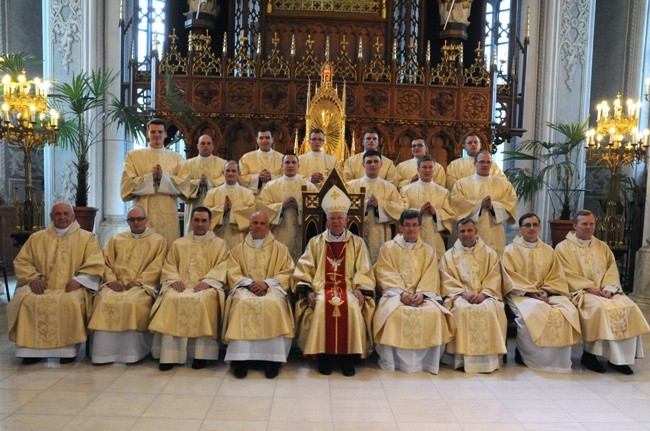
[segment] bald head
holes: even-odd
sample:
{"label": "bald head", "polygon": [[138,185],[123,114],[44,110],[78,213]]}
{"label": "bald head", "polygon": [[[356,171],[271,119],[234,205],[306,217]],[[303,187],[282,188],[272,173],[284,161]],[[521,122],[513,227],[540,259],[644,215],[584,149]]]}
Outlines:
{"label": "bald head", "polygon": [[58,202],[53,205],[50,213],[50,217],[52,222],[56,228],[60,229],[64,229],[70,226],[75,220],[75,216],[73,206],[66,202]]}
{"label": "bald head", "polygon": [[213,141],[210,135],[205,134],[200,136],[197,145],[197,149],[201,157],[209,157],[213,153],[214,147]]}
{"label": "bald head", "polygon": [[127,214],[127,222],[132,233],[137,235],[142,234],[146,230],[147,216],[145,210],[141,207],[136,205],[129,210]]}
{"label": "bald head", "polygon": [[256,211],[251,215],[250,222],[250,232],[253,239],[261,239],[265,238],[269,231],[270,227],[268,216],[264,212],[260,211]]}

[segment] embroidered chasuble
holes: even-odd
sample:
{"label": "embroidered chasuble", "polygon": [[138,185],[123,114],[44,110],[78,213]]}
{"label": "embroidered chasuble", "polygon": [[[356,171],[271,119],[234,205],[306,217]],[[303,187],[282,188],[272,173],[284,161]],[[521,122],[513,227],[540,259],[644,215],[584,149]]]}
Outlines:
{"label": "embroidered chasuble", "polygon": [[[224,183],[220,186],[213,189],[208,192],[204,200],[203,205],[210,209],[212,215],[210,229],[220,238],[224,239],[230,249],[243,242],[249,226],[250,217],[256,209],[255,197],[252,191],[238,184],[230,185]],[[227,196],[230,200],[231,206],[230,210],[225,211],[225,200]]]}
{"label": "embroidered chasuble", "polygon": [[[93,300],[93,310],[92,317],[88,325],[88,329],[96,331],[113,331],[117,332],[130,331],[146,332],[148,328],[150,311],[159,287],[160,274],[165,257],[167,248],[164,238],[148,227],[139,238],[135,238],[130,231],[121,232],[110,239],[104,251],[105,268],[103,280],[104,284]],[[133,281],[138,281],[143,285],[120,292],[113,291],[106,283],[118,280],[124,286]]]}
{"label": "embroidered chasuble", "polygon": [[[270,221],[271,227],[271,231],[275,238],[287,247],[294,261],[297,261],[303,251],[301,234],[302,216],[302,187],[305,186],[308,192],[317,192],[316,187],[310,182],[297,175],[293,177],[283,176],[268,183],[260,193],[258,199],[258,208],[266,213]],[[282,208],[283,202],[290,197],[294,197],[298,204],[298,208],[292,207]]]}
{"label": "embroidered chasuble", "polygon": [[433,182],[423,182],[419,179],[418,181],[407,185],[402,188],[400,193],[403,201],[405,209],[411,209],[419,211],[424,204],[428,202],[434,207],[436,214],[422,214],[422,225],[420,238],[427,244],[431,245],[434,249],[436,253],[436,258],[439,260],[446,251],[445,242],[440,232],[453,230],[454,215],[449,198],[449,192],[444,188]]}
{"label": "embroidered chasuble", "polygon": [[[133,201],[134,205],[142,206],[148,216],[147,226],[166,238],[168,248],[172,246],[173,242],[180,237],[180,232],[178,214],[178,197],[182,195],[189,196],[189,179],[180,176],[183,160],[180,155],[172,151],[164,149],[155,149],[148,147],[143,149],[133,150],[128,153],[124,163],[124,170],[121,181],[121,197],[124,202]],[[154,181],[152,171],[153,167],[158,164],[162,167],[163,173],[160,182]]]}
{"label": "embroidered chasuble", "polygon": [[[475,174],[461,179],[456,182],[450,194],[451,204],[457,221],[465,217],[471,217],[478,222],[479,235],[483,241],[501,256],[505,247],[505,231],[503,223],[515,224],[517,197],[510,182],[498,176],[482,176]],[[481,208],[481,200],[487,196],[492,196],[493,211]]]}
{"label": "embroidered chasuble", "polygon": [[[295,290],[299,292],[302,286],[309,286],[316,293],[316,305],[313,309],[309,308],[306,297],[302,296],[296,303],[297,344],[305,355],[327,354],[358,354],[364,357],[372,351],[372,341],[371,324],[375,305],[373,295],[375,284],[366,246],[360,238],[346,231],[344,241],[333,241],[328,238],[328,231],[311,239],[306,250],[297,263],[294,274]],[[356,287],[368,294],[361,308],[353,292]]]}
{"label": "embroidered chasuble", "polygon": [[[247,235],[245,241],[237,245],[231,251],[227,270],[229,291],[226,303],[223,331],[223,342],[228,343],[232,340],[267,340],[278,337],[294,338],[294,320],[287,293],[291,291],[291,286],[294,264],[286,246],[277,241],[270,232],[264,239],[260,247],[256,247],[251,234]],[[265,280],[269,288],[264,296],[258,296],[246,289],[255,280]]]}
{"label": "embroidered chasuble", "polygon": [[[396,168],[400,179],[398,188],[401,190],[405,186],[412,184],[412,178],[418,174],[417,158],[412,158],[398,164]],[[446,175],[444,167],[438,163],[434,162],[433,182],[445,188],[446,182]]]}
{"label": "embroidered chasuble", "polygon": [[[475,174],[476,170],[474,162],[474,157],[470,156],[465,156],[465,157],[454,160],[447,166],[445,182],[446,182],[446,187],[450,192],[454,185],[458,180]],[[490,176],[498,176],[506,179],[505,175],[496,163],[491,163]]]}
{"label": "embroidered chasuble", "polygon": [[[378,178],[373,179],[363,176],[364,177],[349,182],[348,189],[349,193],[360,193],[360,188],[365,187],[364,205],[366,214],[365,214],[363,230],[363,237],[368,247],[371,263],[375,263],[378,257],[380,248],[384,243],[392,238],[392,234],[390,224],[398,220],[404,209],[403,202],[395,186],[389,182]],[[375,196],[378,202],[378,208],[367,207],[367,201],[371,195]]]}
{"label": "embroidered chasuble", "polygon": [[267,152],[262,151],[258,149],[244,154],[239,161],[240,175],[238,180],[240,185],[248,188],[257,195],[265,185],[259,181],[259,173],[265,169],[271,173],[272,179],[276,179],[282,175],[282,161],[283,155],[275,150],[271,150]]}
{"label": "embroidered chasuble", "polygon": [[335,157],[321,152],[317,152],[309,151],[311,152],[299,156],[299,168],[298,172],[302,177],[308,181],[311,181],[311,176],[315,173],[319,173],[323,174],[324,178],[323,182],[320,183],[321,185],[331,172],[333,170],[337,168],[339,164]]}
{"label": "embroidered chasuble", "polygon": [[[456,325],[456,335],[447,346],[447,353],[472,356],[497,355],[506,353],[506,337],[507,321],[502,300],[501,277],[501,269],[498,255],[479,238],[475,246],[467,251],[458,239],[453,248],[446,252],[440,262],[440,271],[442,287],[442,295],[445,299],[444,305],[452,312]],[[484,294],[486,298],[481,304],[471,304],[460,296],[465,291]]]}
{"label": "embroidered chasuble", "polygon": [[[361,178],[365,176],[365,171],[363,165],[363,157],[365,151],[348,158],[344,164],[344,177],[345,181],[349,182],[352,180]],[[399,184],[399,175],[392,160],[384,156],[381,156],[382,165],[378,177],[392,183],[396,188]]]}
{"label": "embroidered chasuble", "polygon": [[[205,157],[199,156],[186,160],[182,167],[179,176],[182,178],[187,178],[189,182],[189,192],[187,196],[181,196],[185,202],[185,234],[191,229],[191,213],[194,207],[203,206],[204,199],[207,193],[214,188],[219,186],[225,182],[223,171],[226,161],[219,157],[212,155]],[[201,186],[201,178],[204,173],[207,178],[207,185]]]}
{"label": "embroidered chasuble", "polygon": [[[91,309],[91,296],[85,287],[96,289],[98,286],[84,286],[74,291],[66,293],[65,288],[68,281],[81,274],[96,277],[99,281],[104,268],[104,264],[101,250],[93,234],[80,228],[79,224],[75,220],[63,236],[58,236],[53,225],[44,230],[33,233],[16,256],[14,263],[17,281],[15,295],[7,306],[8,331],[9,339],[19,347],[38,349],[53,349],[83,342],[87,339],[86,325]],[[42,295],[33,294],[28,283],[38,278],[43,278],[47,283],[47,288]]]}
{"label": "embroidered chasuble", "polygon": [[[224,303],[224,295],[223,286],[226,281],[226,272],[228,252],[225,242],[209,231],[201,238],[196,237],[191,233],[176,241],[168,253],[161,274],[162,289],[152,308],[149,330],[178,337],[197,337],[208,336],[216,340],[220,332]],[[177,280],[182,280],[187,288],[182,292],[178,292],[169,285]],[[195,293],[194,289],[201,281],[205,281],[212,287]]]}
{"label": "embroidered chasuble", "polygon": [[[412,249],[408,248],[401,233],[382,247],[375,269],[376,280],[382,294],[375,313],[373,325],[375,343],[406,349],[424,349],[448,343],[454,335],[455,325],[451,313],[438,302],[442,299],[440,295],[440,281],[438,265],[434,250],[419,238]],[[399,296],[404,292],[411,294],[420,293],[424,294],[424,302],[418,306],[404,305]]]}
{"label": "embroidered chasuble", "polygon": [[[559,260],[552,248],[538,239],[534,248],[529,247],[521,236],[517,236],[512,244],[507,246],[502,257],[503,273],[503,288],[509,299],[519,311],[534,344],[540,347],[557,347],[570,346],[577,343],[581,340],[580,324],[576,308],[571,302],[567,283]],[[526,293],[537,293],[540,288],[548,292],[548,298],[547,302],[522,295]]]}
{"label": "embroidered chasuble", "polygon": [[[556,252],[566,275],[573,302],[579,311],[583,339],[588,342],[599,340],[609,340],[614,341],[627,339],[650,332],[650,328],[638,306],[623,293],[620,283],[619,273],[613,253],[605,243],[594,237],[586,244],[580,241],[574,232],[570,232],[565,240],[556,246]],[[614,293],[610,299],[587,293],[586,288],[594,287],[604,290],[608,290]]]}

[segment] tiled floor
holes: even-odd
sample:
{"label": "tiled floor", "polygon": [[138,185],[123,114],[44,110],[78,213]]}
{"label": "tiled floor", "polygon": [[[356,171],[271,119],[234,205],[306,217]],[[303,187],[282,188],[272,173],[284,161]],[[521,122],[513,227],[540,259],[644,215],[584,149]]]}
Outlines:
{"label": "tiled floor", "polygon": [[[443,366],[439,375],[394,373],[381,371],[373,358],[360,367],[355,377],[347,378],[338,373],[328,377],[319,375],[311,363],[301,359],[292,359],[275,380],[265,379],[262,372],[251,371],[245,380],[236,380],[222,361],[198,372],[188,367],[177,367],[168,372],[160,372],[152,359],[135,366],[92,366],[88,359],[68,365],[46,364],[23,366],[15,359],[13,344],[7,341],[4,298],[0,303],[1,327],[0,350],[0,428],[8,430],[303,430],[501,430],[650,430],[650,359],[639,360],[635,366],[635,376],[625,376],[612,372],[600,376],[578,365],[581,349],[574,349],[574,371],[569,376],[535,372],[514,364],[512,353],[515,340],[509,340],[509,363],[493,374],[468,375]],[[650,337],[645,337],[646,346],[650,346]]]}

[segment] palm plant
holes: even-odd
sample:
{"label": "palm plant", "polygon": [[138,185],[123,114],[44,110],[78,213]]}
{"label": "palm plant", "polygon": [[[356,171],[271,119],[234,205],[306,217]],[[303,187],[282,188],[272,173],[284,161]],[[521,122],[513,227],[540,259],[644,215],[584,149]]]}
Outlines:
{"label": "palm plant", "polygon": [[102,142],[105,130],[111,125],[117,124],[124,127],[127,137],[135,137],[143,134],[142,118],[140,107],[136,105],[127,106],[111,93],[110,89],[117,77],[117,73],[102,69],[95,71],[75,73],[69,82],[54,85],[53,90],[49,97],[54,107],[60,113],[59,132],[57,142],[62,147],[73,151],[77,159],[74,164],[77,171],[75,206],[87,206],[89,189],[88,181],[90,164],[88,158],[89,149],[98,142]]}
{"label": "palm plant", "polygon": [[529,161],[540,164],[539,170],[534,171],[527,167],[518,167],[507,169],[505,173],[517,192],[517,196],[526,203],[533,200],[536,194],[546,187],[553,193],[555,198],[552,202],[555,211],[557,207],[555,203],[559,202],[560,210],[559,220],[571,220],[571,214],[575,208],[584,183],[579,163],[579,153],[587,131],[588,119],[581,123],[546,123],[549,128],[565,138],[556,142],[546,142],[534,139],[521,142],[514,151],[504,151],[504,160]]}

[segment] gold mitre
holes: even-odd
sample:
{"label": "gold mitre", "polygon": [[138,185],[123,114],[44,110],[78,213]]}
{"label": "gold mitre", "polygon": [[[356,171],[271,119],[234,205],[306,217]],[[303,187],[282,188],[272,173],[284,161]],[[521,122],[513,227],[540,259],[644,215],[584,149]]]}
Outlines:
{"label": "gold mitre", "polygon": [[351,205],[351,201],[347,195],[341,189],[336,186],[332,186],[325,195],[322,202],[321,206],[326,213],[337,212],[343,212],[347,213]]}

